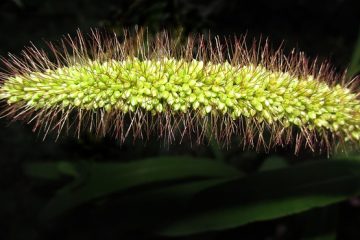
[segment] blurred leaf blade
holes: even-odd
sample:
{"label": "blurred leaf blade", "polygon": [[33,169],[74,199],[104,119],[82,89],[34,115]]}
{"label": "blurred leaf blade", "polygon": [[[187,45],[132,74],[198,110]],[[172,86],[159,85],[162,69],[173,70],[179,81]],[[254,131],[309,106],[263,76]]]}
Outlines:
{"label": "blurred leaf blade", "polygon": [[348,76],[351,77],[355,77],[356,74],[360,73],[360,29],[359,32],[357,40],[355,44],[353,54],[351,59],[350,64],[348,71]]}
{"label": "blurred leaf blade", "polygon": [[78,174],[73,163],[68,162],[64,161],[60,161],[56,162],[36,162],[25,164],[23,168],[25,174],[30,177],[48,180],[58,180],[62,177],[67,175],[68,176],[76,177]]}
{"label": "blurred leaf blade", "polygon": [[235,179],[233,178],[226,178],[194,181],[172,185],[168,186],[136,193],[136,194],[125,195],[119,199],[120,201],[117,206],[121,207],[122,219],[119,219],[122,229],[127,230],[146,229],[151,232],[155,228],[181,214],[193,197],[199,192],[206,189]]}
{"label": "blurred leaf blade", "polygon": [[42,220],[54,217],[68,210],[91,200],[139,186],[170,181],[183,180],[196,178],[209,179],[213,178],[241,176],[241,173],[236,169],[224,163],[206,159],[196,159],[189,157],[160,157],[128,163],[94,163],[87,166],[87,178],[83,180],[82,185],[77,184],[75,188],[69,188],[65,186],[65,190],[61,191],[61,194],[56,195],[45,208],[41,216]]}
{"label": "blurred leaf blade", "polygon": [[[182,236],[212,231],[223,230],[238,227],[253,222],[274,219],[306,211],[314,208],[327,206],[347,199],[360,193],[360,162],[348,161],[320,161],[315,163],[305,164],[299,166],[262,172],[221,185],[217,186],[202,193],[200,193],[189,213],[178,220],[162,228],[159,232],[161,235],[172,236]],[[211,203],[206,206],[206,199],[212,199]]]}
{"label": "blurred leaf blade", "polygon": [[289,165],[287,161],[283,158],[277,156],[274,156],[267,158],[261,166],[259,170],[260,171],[266,171],[271,170],[288,167]]}

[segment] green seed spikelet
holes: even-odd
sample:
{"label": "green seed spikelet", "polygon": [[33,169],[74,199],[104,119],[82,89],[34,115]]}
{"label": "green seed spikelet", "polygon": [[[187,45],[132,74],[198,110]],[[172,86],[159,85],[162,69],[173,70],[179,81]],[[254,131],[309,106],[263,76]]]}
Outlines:
{"label": "green seed spikelet", "polygon": [[43,129],[46,134],[51,130],[56,129],[59,135],[62,129],[68,129],[74,126],[78,135],[83,128],[104,135],[109,133],[123,141],[130,135],[136,138],[148,138],[153,133],[157,133],[170,142],[188,137],[200,144],[210,128],[211,136],[225,145],[229,145],[232,137],[240,137],[245,147],[269,148],[274,146],[288,144],[293,141],[297,152],[302,145],[314,150],[319,147],[329,147],[345,142],[359,143],[360,135],[360,102],[351,86],[354,81],[346,83],[343,77],[333,73],[330,67],[324,64],[309,63],[302,53],[285,56],[280,50],[273,52],[269,49],[267,43],[246,49],[245,38],[222,41],[218,38],[190,37],[186,39],[173,39],[166,33],[159,34],[152,38],[147,36],[142,31],[130,36],[125,32],[122,42],[115,36],[103,36],[97,31],[93,31],[88,40],[79,31],[76,38],[68,37],[61,42],[61,47],[49,44],[54,60],[42,51],[33,46],[25,50],[22,58],[11,55],[9,59],[4,61],[10,71],[1,75],[0,97],[6,106],[2,115],[35,123],[34,129]]}

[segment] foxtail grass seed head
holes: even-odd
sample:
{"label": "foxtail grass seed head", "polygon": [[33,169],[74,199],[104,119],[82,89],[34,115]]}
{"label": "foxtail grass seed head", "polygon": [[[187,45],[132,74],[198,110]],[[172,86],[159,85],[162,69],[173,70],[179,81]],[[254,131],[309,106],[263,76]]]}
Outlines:
{"label": "foxtail grass seed head", "polygon": [[252,48],[247,48],[245,38],[224,39],[200,36],[182,37],[175,38],[164,31],[152,37],[141,30],[131,34],[125,31],[121,40],[115,35],[102,35],[96,30],[86,37],[78,31],[76,38],[66,37],[57,45],[49,43],[50,51],[49,55],[33,46],[24,50],[21,58],[11,55],[3,61],[7,67],[7,71],[1,74],[0,98],[5,107],[2,116],[9,116],[14,119],[20,119],[34,124],[34,129],[42,129],[46,134],[51,130],[56,130],[60,134],[63,129],[70,130],[72,125],[78,135],[84,129],[100,135],[111,134],[123,142],[130,134],[135,138],[147,139],[153,133],[171,142],[187,137],[200,144],[203,139],[211,137],[225,145],[229,145],[234,137],[239,137],[244,147],[253,147],[269,149],[275,146],[295,143],[296,153],[302,145],[313,150],[324,147],[328,149],[346,142],[358,143],[360,139],[360,102],[354,89],[354,81],[346,81],[345,77],[335,74],[329,65],[309,62],[303,53],[284,55],[281,49],[272,52],[267,42],[254,44]]}

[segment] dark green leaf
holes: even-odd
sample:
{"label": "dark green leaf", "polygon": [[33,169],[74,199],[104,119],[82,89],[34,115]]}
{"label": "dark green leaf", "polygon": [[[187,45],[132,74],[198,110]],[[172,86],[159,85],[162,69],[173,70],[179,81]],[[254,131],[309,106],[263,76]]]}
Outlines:
{"label": "dark green leaf", "polygon": [[287,161],[284,158],[276,156],[272,156],[272,157],[265,159],[263,164],[261,166],[259,170],[259,171],[276,170],[274,169],[284,168],[288,166],[289,165]]}
{"label": "dark green leaf", "polygon": [[[127,194],[120,198],[116,203],[116,208],[120,210],[122,217],[119,223],[124,230],[137,229],[147,229],[151,231],[159,225],[181,214],[195,194],[210,187],[212,187],[228,181],[234,180],[234,177],[230,178],[226,178],[205,180],[196,180],[189,182],[172,185],[144,191],[133,194]],[[104,207],[109,208],[105,203]]]}
{"label": "dark green leaf", "polygon": [[182,218],[164,227],[159,233],[170,236],[179,236],[218,230],[233,228],[256,221],[267,220],[302,212],[313,208],[326,206],[332,204],[342,201],[352,196],[359,194],[360,190],[360,163],[352,161],[320,161],[313,163],[303,164],[299,166],[262,172],[211,188],[199,194],[189,210],[188,214],[184,214]]}
{"label": "dark green leaf", "polygon": [[56,162],[39,162],[31,163],[24,165],[24,171],[26,175],[31,176],[29,177],[40,178],[50,180],[57,180],[66,175],[69,176],[77,176],[78,174],[75,168],[74,164],[64,161],[60,161]]}
{"label": "dark green leaf", "polygon": [[360,72],[360,30],[359,33],[358,38],[355,44],[352,57],[348,71],[348,76],[351,77],[355,77],[355,74],[359,74]]}
{"label": "dark green leaf", "polygon": [[86,179],[83,180],[82,185],[77,184],[75,188],[67,188],[53,198],[44,210],[42,217],[46,219],[50,218],[62,213],[67,210],[97,198],[129,189],[131,188],[154,183],[163,183],[167,181],[172,181],[187,180],[197,178],[201,179],[237,176],[240,176],[240,172],[236,169],[223,163],[207,159],[197,159],[189,157],[161,157],[128,163],[93,163],[87,166]]}

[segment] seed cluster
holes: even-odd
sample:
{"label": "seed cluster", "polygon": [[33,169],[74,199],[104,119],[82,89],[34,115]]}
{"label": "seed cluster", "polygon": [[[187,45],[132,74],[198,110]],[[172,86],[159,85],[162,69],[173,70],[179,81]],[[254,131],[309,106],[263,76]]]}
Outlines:
{"label": "seed cluster", "polygon": [[2,59],[7,68],[7,72],[0,72],[0,101],[6,105],[0,115],[33,123],[35,130],[43,130],[46,136],[49,131],[57,130],[59,136],[63,129],[70,130],[73,126],[78,136],[84,129],[102,136],[110,134],[124,142],[130,134],[134,138],[149,139],[153,132],[170,143],[179,138],[189,137],[199,143],[212,137],[223,145],[228,146],[235,135],[244,146],[269,149],[274,146],[294,144],[296,153],[304,145],[314,151],[326,147],[328,152],[332,146],[342,145],[345,141],[358,144],[360,137],[360,101],[354,88],[356,80],[347,82],[343,76],[334,73],[330,65],[311,62],[301,53],[283,54],[281,50],[272,51],[267,44],[254,43],[251,48],[246,48],[246,38],[222,39],[218,37],[206,39],[202,36],[179,38],[174,38],[166,32],[150,36],[141,30],[132,35],[125,31],[121,42],[116,35],[102,35],[96,29],[87,38],[80,32],[74,37],[66,37],[57,45],[50,44],[50,54],[33,46],[25,49],[20,58],[10,54],[8,59]]}
{"label": "seed cluster", "polygon": [[1,88],[1,98],[7,99],[8,104],[22,102],[33,109],[51,108],[55,106],[60,106],[64,108],[73,107],[89,110],[104,109],[108,112],[115,110],[119,110],[125,113],[141,108],[154,114],[166,111],[175,112],[185,112],[195,110],[204,115],[211,113],[217,115],[229,115],[235,120],[242,116],[271,124],[275,121],[281,122],[286,127],[292,125],[314,129],[326,129],[333,132],[342,131],[349,138],[360,140],[360,103],[349,90],[339,85],[329,86],[310,75],[306,78],[301,79],[285,72],[269,71],[265,67],[252,65],[244,66],[233,66],[227,62],[216,64],[196,60],[188,61],[166,58],[150,60],[141,60],[137,58],[130,58],[122,61],[111,60],[103,62],[89,60],[85,63],[43,72],[35,72],[29,75],[18,75],[9,78]]}

